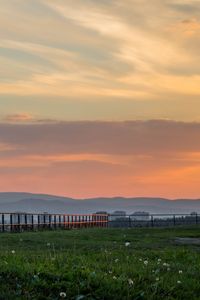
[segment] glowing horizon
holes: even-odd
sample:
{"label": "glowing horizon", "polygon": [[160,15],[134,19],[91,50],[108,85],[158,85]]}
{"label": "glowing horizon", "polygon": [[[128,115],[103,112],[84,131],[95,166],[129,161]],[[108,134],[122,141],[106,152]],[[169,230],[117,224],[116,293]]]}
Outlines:
{"label": "glowing horizon", "polygon": [[146,0],[110,0],[106,1],[88,0],[65,1],[57,0],[14,0],[5,2],[0,0],[0,62],[1,66],[0,75],[0,191],[12,191],[55,194],[78,198],[102,196],[120,196],[131,197],[142,196],[171,198],[199,198],[200,164],[200,113],[200,62],[199,58],[200,34],[200,2],[193,0],[154,0],[150,3]]}

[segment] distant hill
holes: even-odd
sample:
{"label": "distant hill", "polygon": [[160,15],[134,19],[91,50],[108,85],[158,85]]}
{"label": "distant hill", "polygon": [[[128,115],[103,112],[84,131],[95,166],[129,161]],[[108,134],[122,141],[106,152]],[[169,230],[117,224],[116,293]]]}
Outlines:
{"label": "distant hill", "polygon": [[159,213],[167,214],[168,213],[190,213],[193,211],[200,213],[200,199],[192,200],[194,199],[182,199],[172,200],[161,198],[125,198],[121,197],[107,198],[77,199],[42,194],[20,193],[11,193],[0,193],[0,212],[14,212],[18,211],[38,213],[44,212],[55,213],[92,213],[98,211],[106,211],[110,213],[116,210],[122,210],[128,213],[132,213],[136,211],[147,211],[154,214]]}

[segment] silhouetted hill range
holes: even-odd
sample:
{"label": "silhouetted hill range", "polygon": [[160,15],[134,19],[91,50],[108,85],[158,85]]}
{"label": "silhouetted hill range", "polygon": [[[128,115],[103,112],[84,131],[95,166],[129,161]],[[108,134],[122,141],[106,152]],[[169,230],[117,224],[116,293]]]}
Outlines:
{"label": "silhouetted hill range", "polygon": [[39,213],[43,212],[54,213],[92,213],[98,211],[106,211],[110,213],[116,210],[122,210],[128,213],[132,213],[136,211],[147,211],[151,213],[190,213],[193,211],[200,213],[200,199],[181,199],[171,200],[163,198],[125,198],[121,197],[105,198],[76,199],[43,194],[19,193],[11,193],[0,193],[0,212],[28,212]]}

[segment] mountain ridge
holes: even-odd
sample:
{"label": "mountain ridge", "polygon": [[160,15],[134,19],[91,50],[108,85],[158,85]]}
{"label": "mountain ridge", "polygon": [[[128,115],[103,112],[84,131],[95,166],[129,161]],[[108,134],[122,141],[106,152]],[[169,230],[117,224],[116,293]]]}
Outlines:
{"label": "mountain ridge", "polygon": [[98,211],[106,211],[111,213],[117,210],[122,210],[132,214],[135,211],[147,211],[153,214],[154,213],[166,214],[170,213],[180,213],[185,214],[194,211],[200,213],[200,199],[171,199],[155,197],[116,197],[102,197],[79,199],[61,196],[57,196],[46,194],[23,193],[15,192],[4,192],[0,194],[0,212],[13,212],[18,211],[37,213],[47,212],[52,213],[92,213]]}

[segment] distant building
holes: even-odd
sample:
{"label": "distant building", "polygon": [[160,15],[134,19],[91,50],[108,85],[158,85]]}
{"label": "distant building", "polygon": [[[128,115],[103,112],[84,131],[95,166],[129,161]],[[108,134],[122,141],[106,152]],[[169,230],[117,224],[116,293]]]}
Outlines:
{"label": "distant building", "polygon": [[125,219],[126,217],[126,212],[124,211],[113,211],[115,212],[111,213],[111,218],[109,218],[113,221],[114,220]]}
{"label": "distant building", "polygon": [[120,216],[126,216],[126,212],[124,211],[115,211],[111,214],[113,215]]}
{"label": "distant building", "polygon": [[131,219],[134,220],[148,221],[150,217],[150,216],[149,212],[141,211],[137,211],[132,214],[131,215]]}
{"label": "distant building", "polygon": [[196,212],[191,212],[191,214],[189,215],[193,216],[197,216],[199,214]]}

